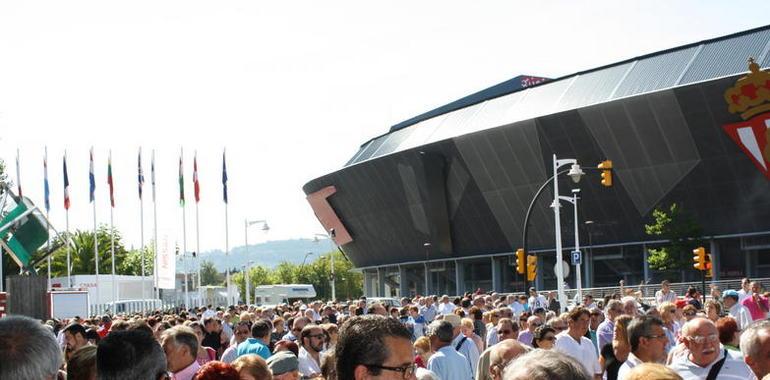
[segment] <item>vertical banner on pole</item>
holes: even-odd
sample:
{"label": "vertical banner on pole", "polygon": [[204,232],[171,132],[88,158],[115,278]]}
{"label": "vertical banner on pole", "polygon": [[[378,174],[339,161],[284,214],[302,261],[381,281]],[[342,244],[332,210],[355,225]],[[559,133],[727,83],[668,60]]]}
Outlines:
{"label": "vertical banner on pole", "polygon": [[160,238],[160,242],[155,242],[158,250],[156,257],[157,265],[157,274],[158,282],[157,287],[163,289],[175,289],[175,275],[176,269],[174,251],[169,246],[169,233],[163,233]]}

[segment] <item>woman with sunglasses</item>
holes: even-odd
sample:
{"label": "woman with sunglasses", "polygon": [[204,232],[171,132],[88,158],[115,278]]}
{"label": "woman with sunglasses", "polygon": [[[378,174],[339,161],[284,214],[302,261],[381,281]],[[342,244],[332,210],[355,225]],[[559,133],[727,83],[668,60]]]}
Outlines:
{"label": "woman with sunglasses", "polygon": [[549,350],[553,348],[556,337],[556,330],[548,325],[543,325],[535,329],[534,335],[532,341],[532,348],[539,348]]}

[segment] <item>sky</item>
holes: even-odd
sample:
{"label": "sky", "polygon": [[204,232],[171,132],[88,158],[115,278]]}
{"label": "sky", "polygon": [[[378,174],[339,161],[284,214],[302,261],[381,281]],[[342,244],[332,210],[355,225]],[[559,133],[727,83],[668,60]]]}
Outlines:
{"label": "sky", "polygon": [[[201,199],[197,209],[201,252],[245,244],[244,220],[268,220],[271,230],[264,234],[257,225],[249,229],[249,242],[312,237],[323,231],[300,189],[308,181],[341,168],[366,140],[386,132],[391,125],[521,74],[555,78],[656,51],[765,25],[770,3],[739,1],[481,1],[204,1],[190,0],[80,1],[0,1],[0,159],[5,161],[11,181],[21,183],[24,195],[43,208],[43,153],[47,146],[51,200],[50,220],[58,230],[65,230],[61,160],[66,149],[72,207],[69,213],[70,229],[93,229],[94,213],[88,198],[89,147],[95,148],[96,218],[99,224],[111,223],[106,171],[108,154],[112,154],[116,204],[112,219],[129,247],[141,245],[140,203],[137,192],[137,153],[142,148],[145,177],[144,242],[151,240],[153,224],[149,163],[152,150],[156,157],[158,232],[191,251],[198,250],[192,176],[193,155],[197,152]],[[179,203],[178,159],[184,151],[186,232]],[[229,205],[226,224],[221,181],[222,153],[227,150]],[[15,174],[16,150],[20,153],[20,181]]]}

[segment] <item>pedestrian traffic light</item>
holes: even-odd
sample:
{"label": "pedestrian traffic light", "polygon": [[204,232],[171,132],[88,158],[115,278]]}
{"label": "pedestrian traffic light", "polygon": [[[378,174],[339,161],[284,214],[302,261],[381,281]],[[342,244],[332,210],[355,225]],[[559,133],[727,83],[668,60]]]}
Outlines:
{"label": "pedestrian traffic light", "polygon": [[523,248],[519,248],[516,252],[516,258],[517,272],[520,274],[524,274],[526,273],[525,262],[525,252]]}
{"label": "pedestrian traffic light", "polygon": [[706,257],[705,248],[699,247],[693,250],[693,260],[694,262],[693,267],[698,270],[706,270]]}
{"label": "pedestrian traffic light", "polygon": [[537,257],[534,255],[528,255],[527,258],[527,275],[528,281],[533,281],[536,279],[537,269]]}
{"label": "pedestrian traffic light", "polygon": [[612,178],[612,172],[613,166],[611,160],[605,160],[600,163],[597,168],[601,170],[601,184],[606,187],[611,187],[613,179]]}
{"label": "pedestrian traffic light", "polygon": [[706,276],[708,277],[712,277],[713,279],[713,260],[712,262],[713,257],[712,254],[707,254],[706,259],[707,260],[705,264],[706,266]]}

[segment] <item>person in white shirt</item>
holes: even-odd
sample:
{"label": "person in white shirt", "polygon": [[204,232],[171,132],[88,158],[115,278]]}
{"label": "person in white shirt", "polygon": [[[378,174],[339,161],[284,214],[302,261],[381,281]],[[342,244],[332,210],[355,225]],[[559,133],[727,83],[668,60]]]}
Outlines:
{"label": "person in white shirt", "polygon": [[747,380],[756,378],[751,369],[740,357],[740,353],[725,349],[720,345],[718,331],[714,323],[705,318],[700,317],[687,322],[682,329],[683,341],[687,350],[686,354],[674,359],[670,367],[685,380],[705,379],[713,368],[717,373],[715,379],[738,379]]}
{"label": "person in white shirt", "polygon": [[649,316],[642,316],[634,319],[629,323],[627,331],[629,342],[631,346],[631,350],[626,361],[618,371],[617,380],[625,380],[632,368],[642,363],[661,363],[665,361],[666,357],[665,345],[669,342],[664,329],[663,321],[655,317]]}
{"label": "person in white shirt", "polygon": [[301,332],[300,340],[302,344],[299,350],[298,358],[299,362],[299,372],[304,377],[312,378],[321,374],[320,361],[321,351],[323,351],[325,336],[323,329],[317,325],[306,325]]}
{"label": "person in white shirt", "polygon": [[528,302],[529,306],[529,310],[534,310],[540,308],[546,309],[549,306],[544,296],[538,294],[533,286],[529,290],[530,296]]}
{"label": "person in white shirt", "polygon": [[590,318],[590,312],[584,307],[578,306],[570,311],[568,315],[569,321],[567,330],[558,334],[555,346],[556,350],[573,358],[583,365],[588,373],[597,378],[601,377],[603,372],[600,366],[595,348],[590,339],[585,337],[588,330]]}
{"label": "person in white shirt", "polygon": [[447,295],[443,295],[441,299],[441,302],[438,307],[437,310],[438,313],[444,315],[452,314],[452,313],[456,307],[453,303],[449,302],[449,298]]}
{"label": "person in white shirt", "polygon": [[750,313],[744,306],[739,303],[740,297],[739,293],[733,290],[728,290],[723,293],[723,301],[725,308],[730,316],[736,320],[739,332],[745,329],[752,323],[752,319]]}
{"label": "person in white shirt", "polygon": [[738,303],[742,303],[744,299],[750,297],[752,293],[751,288],[751,280],[748,278],[743,278],[741,281],[741,289],[737,292],[739,296],[739,298]]}
{"label": "person in white shirt", "polygon": [[509,304],[509,308],[512,310],[514,317],[518,318],[520,315],[526,311],[526,296],[523,296],[525,302],[521,302],[519,301],[519,297],[516,297],[511,295],[507,298],[511,301]]}
{"label": "person in white shirt", "polygon": [[669,302],[673,303],[677,300],[677,296],[675,292],[670,289],[670,284],[668,280],[663,280],[661,283],[661,289],[655,293],[655,298],[658,305],[659,305],[665,302]]}

